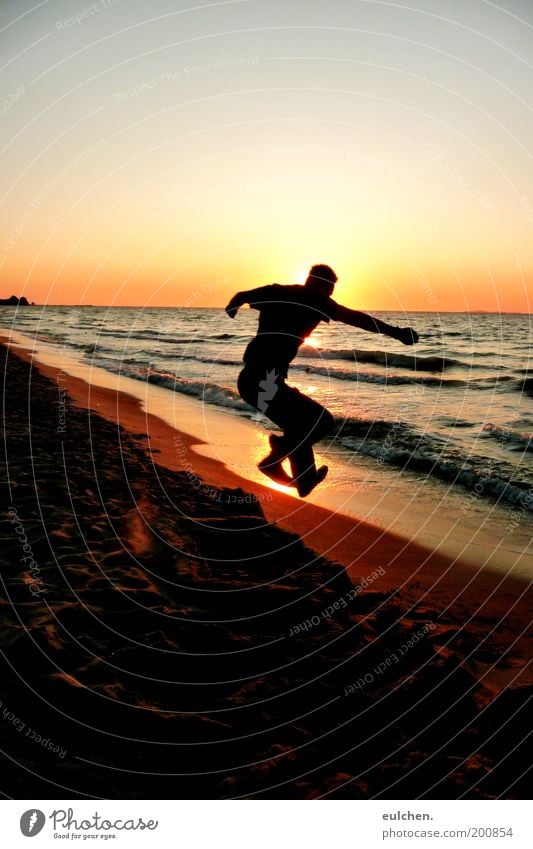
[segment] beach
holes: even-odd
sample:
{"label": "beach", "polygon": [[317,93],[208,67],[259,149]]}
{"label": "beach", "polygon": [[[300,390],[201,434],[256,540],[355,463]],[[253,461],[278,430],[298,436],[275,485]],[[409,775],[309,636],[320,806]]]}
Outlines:
{"label": "beach", "polygon": [[[523,345],[530,332],[527,316],[420,313],[381,313],[392,325],[407,321],[418,328],[422,338],[415,349],[334,323],[319,327],[301,348],[291,366],[290,383],[334,413],[335,428],[319,445],[319,462],[329,466],[329,477],[305,500],[333,512],[369,524],[484,571],[490,569],[532,580],[533,574],[532,529],[533,491],[531,391]],[[244,347],[255,331],[254,310],[242,310],[233,322],[218,309],[186,307],[179,309],[47,306],[4,310],[4,325],[12,344],[32,351],[35,359],[98,387],[122,391],[138,399],[144,410],[161,418],[173,428],[159,446],[167,464],[179,459],[182,443],[173,439],[175,430],[195,438],[196,453],[216,460],[232,475],[264,485],[256,464],[268,451],[267,437],[272,424],[241,399],[236,389]],[[298,502],[293,500],[283,514],[298,512]]]}
{"label": "beach", "polygon": [[16,798],[234,798],[297,799],[527,798],[526,711],[533,687],[529,672],[531,595],[526,580],[438,553],[390,531],[294,497],[237,474],[198,445],[198,440],[144,409],[138,399],[35,361],[30,350],[2,346],[6,445],[5,524],[3,555],[1,736],[4,761],[4,792]]}

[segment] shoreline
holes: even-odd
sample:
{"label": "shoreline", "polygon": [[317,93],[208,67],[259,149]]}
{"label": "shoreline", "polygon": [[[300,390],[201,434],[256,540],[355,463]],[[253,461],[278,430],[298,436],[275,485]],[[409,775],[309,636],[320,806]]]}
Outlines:
{"label": "shoreline", "polygon": [[[191,480],[196,477],[204,482],[207,489],[221,487],[239,488],[250,494],[263,508],[267,521],[277,523],[282,529],[299,535],[304,543],[319,554],[341,564],[355,583],[388,560],[386,574],[380,577],[378,589],[387,592],[398,590],[409,593],[413,604],[419,604],[429,594],[438,598],[442,608],[462,617],[481,612],[486,605],[490,614],[504,618],[510,608],[515,608],[514,615],[525,623],[530,621],[530,606],[526,598],[529,582],[512,574],[511,568],[505,573],[484,569],[461,558],[441,553],[410,539],[370,523],[295,497],[277,489],[242,476],[208,453],[200,454],[206,443],[172,426],[162,418],[143,409],[139,399],[123,391],[94,385],[79,377],[67,374],[57,367],[39,362],[28,348],[20,348],[18,344],[10,349],[43,374],[56,382],[60,379],[63,388],[78,408],[91,410],[120,425],[132,435],[147,434],[141,443],[155,462],[173,471],[188,470]],[[0,344],[10,343],[0,331]],[[179,397],[174,402],[177,409],[184,399]],[[211,412],[208,406],[205,414],[208,419]],[[408,590],[416,582],[416,591]]]}
{"label": "shoreline", "polygon": [[[512,512],[508,504],[493,503],[466,488],[445,486],[431,475],[422,477],[408,470],[401,472],[372,461],[368,456],[338,448],[324,439],[317,452],[317,461],[328,465],[331,471],[324,484],[316,488],[304,502],[324,508],[331,513],[347,516],[352,522],[363,523],[419,545],[452,561],[460,561],[476,569],[491,569],[505,576],[512,574],[528,581],[533,578],[533,550],[531,546],[531,526],[526,516]],[[95,386],[121,391],[139,400],[143,410],[156,415],[177,431],[185,431],[196,438],[194,453],[217,460],[230,472],[246,479],[290,495],[297,511],[301,503],[293,490],[268,482],[258,471],[257,464],[268,452],[268,424],[252,420],[216,403],[200,403],[198,398],[158,385],[86,362],[64,347],[29,337],[17,331],[11,331],[12,345],[31,352],[34,359]]]}
{"label": "shoreline", "polygon": [[[327,478],[305,501],[350,519],[420,545],[425,549],[442,555],[449,561],[460,562],[475,569],[492,570],[506,576],[512,574],[529,582],[533,577],[533,550],[531,546],[531,525],[525,512],[515,511],[509,504],[478,497],[478,490],[446,485],[433,477],[382,465],[357,452],[348,451],[324,440],[317,453],[318,462],[327,464],[331,470]],[[186,448],[178,440],[181,431],[195,437],[194,462],[199,454],[217,461],[230,472],[245,480],[289,495],[297,512],[302,503],[290,489],[270,483],[258,472],[257,463],[269,450],[267,439],[268,431],[262,424],[216,403],[199,403],[199,399],[152,382],[139,380],[77,357],[70,349],[37,339],[12,330],[10,335],[13,346],[30,352],[35,361],[60,369],[61,374],[79,378],[92,386],[121,391],[138,400],[143,411],[154,414],[170,425],[177,441],[171,459]],[[194,475],[193,463],[189,471]]]}
{"label": "shoreline", "polygon": [[[7,753],[4,787],[13,798],[56,798],[59,791],[79,798],[392,798],[526,798],[526,707],[531,696],[526,583],[488,573],[484,575],[373,528],[307,503],[244,481],[217,461],[194,451],[195,438],[179,434],[195,471],[208,488],[196,487],[171,454],[175,429],[142,409],[139,400],[113,389],[101,389],[33,362],[31,353],[4,348],[9,513],[1,632],[3,681],[0,744]],[[49,748],[17,732],[32,727]],[[349,573],[339,562],[343,555],[350,562]],[[323,556],[337,550],[337,563]],[[335,532],[346,536],[335,546]]]}

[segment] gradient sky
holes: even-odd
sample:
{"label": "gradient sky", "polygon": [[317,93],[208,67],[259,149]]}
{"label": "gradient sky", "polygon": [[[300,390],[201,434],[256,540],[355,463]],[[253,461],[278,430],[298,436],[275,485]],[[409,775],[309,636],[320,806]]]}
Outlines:
{"label": "gradient sky", "polygon": [[481,0],[328,0],[239,0],[207,3],[130,0],[49,0],[0,2],[1,295],[24,294],[35,302],[162,306],[223,306],[234,291],[270,282],[300,282],[311,262],[329,262],[340,275],[335,298],[359,309],[532,311],[533,289],[533,1],[507,0],[498,4]]}

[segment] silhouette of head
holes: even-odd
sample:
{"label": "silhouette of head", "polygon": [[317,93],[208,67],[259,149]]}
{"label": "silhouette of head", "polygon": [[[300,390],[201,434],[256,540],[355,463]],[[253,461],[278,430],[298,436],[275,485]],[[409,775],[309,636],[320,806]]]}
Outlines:
{"label": "silhouette of head", "polygon": [[323,264],[318,264],[313,266],[310,270],[305,286],[322,295],[330,296],[333,292],[335,283],[338,279],[336,274],[330,266]]}

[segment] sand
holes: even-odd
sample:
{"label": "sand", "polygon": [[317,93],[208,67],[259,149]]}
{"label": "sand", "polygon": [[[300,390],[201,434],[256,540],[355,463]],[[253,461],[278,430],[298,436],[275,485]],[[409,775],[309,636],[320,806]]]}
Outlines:
{"label": "sand", "polygon": [[232,473],[226,466],[194,450],[194,439],[144,411],[136,399],[31,362],[31,353],[10,350],[3,368],[6,423],[5,543],[3,549],[1,736],[4,754],[3,791],[17,798],[97,797],[112,798],[526,798],[526,705],[533,691],[528,673],[531,597],[525,582],[443,557],[380,529],[293,498]]}

